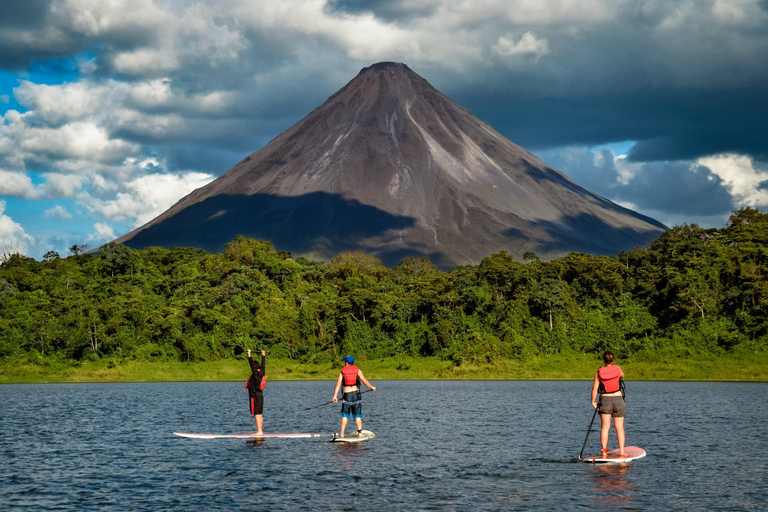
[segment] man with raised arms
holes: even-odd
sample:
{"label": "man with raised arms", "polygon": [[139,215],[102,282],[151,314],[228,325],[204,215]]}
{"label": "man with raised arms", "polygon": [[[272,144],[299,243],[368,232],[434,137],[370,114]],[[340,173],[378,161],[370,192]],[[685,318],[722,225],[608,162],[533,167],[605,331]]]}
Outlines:
{"label": "man with raised arms", "polygon": [[247,382],[246,388],[248,389],[250,410],[255,419],[257,427],[257,431],[254,435],[263,435],[263,392],[265,380],[265,359],[266,353],[263,349],[261,352],[261,363],[258,364],[252,360],[250,348],[247,352],[249,365],[251,369],[251,375]]}
{"label": "man with raised arms", "polygon": [[362,429],[362,405],[360,387],[361,382],[373,391],[377,390],[367,380],[360,369],[354,365],[354,357],[349,355],[344,358],[345,365],[340,373],[334,390],[333,399],[334,403],[338,402],[338,394],[343,383],[343,392],[341,414],[341,423],[339,436],[343,438],[347,423],[350,418],[354,419],[357,429],[357,435],[360,436]]}

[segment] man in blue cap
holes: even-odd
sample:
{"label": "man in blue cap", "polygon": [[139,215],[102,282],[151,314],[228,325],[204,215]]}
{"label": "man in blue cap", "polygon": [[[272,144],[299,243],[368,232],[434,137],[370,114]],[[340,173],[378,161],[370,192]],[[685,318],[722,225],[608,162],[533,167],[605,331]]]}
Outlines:
{"label": "man in blue cap", "polygon": [[367,380],[360,369],[354,365],[354,357],[349,355],[344,358],[345,365],[338,377],[333,396],[333,403],[338,402],[338,394],[343,382],[343,393],[341,413],[341,418],[340,437],[344,437],[345,428],[349,419],[353,418],[357,428],[358,437],[362,431],[362,405],[360,387],[361,382],[373,391],[377,390]]}

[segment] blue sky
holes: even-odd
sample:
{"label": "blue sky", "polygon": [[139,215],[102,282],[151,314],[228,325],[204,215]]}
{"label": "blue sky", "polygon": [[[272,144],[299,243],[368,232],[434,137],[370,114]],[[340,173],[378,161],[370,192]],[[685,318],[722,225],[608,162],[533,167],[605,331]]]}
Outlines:
{"label": "blue sky", "polygon": [[653,0],[368,0],[201,1],[151,0],[6,0],[0,24],[0,247],[12,244],[36,259],[51,249],[64,255],[72,244],[100,245],[152,219],[183,196],[220,175],[300,119],[355,76],[361,68],[380,61],[402,61],[472,113],[592,191],[672,226],[685,222],[721,228],[732,210],[744,206],[768,208],[768,65],[768,0],[715,0],[660,2]]}

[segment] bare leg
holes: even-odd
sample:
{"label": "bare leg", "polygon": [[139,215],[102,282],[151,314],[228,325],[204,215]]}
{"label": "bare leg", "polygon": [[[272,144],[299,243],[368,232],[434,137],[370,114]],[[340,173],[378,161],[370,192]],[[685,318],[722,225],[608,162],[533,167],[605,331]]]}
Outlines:
{"label": "bare leg", "polygon": [[611,421],[611,414],[604,414],[600,413],[601,423],[601,432],[600,434],[601,446],[603,450],[607,449],[607,446]]}
{"label": "bare leg", "polygon": [[358,432],[362,430],[362,420],[359,416],[358,418],[355,418],[355,422]]}
{"label": "bare leg", "polygon": [[613,419],[614,421],[614,426],[616,430],[619,447],[620,451],[620,455],[626,455],[625,450],[625,444],[624,421],[624,417],[618,418],[618,417]]}
{"label": "bare leg", "polygon": [[345,430],[348,420],[348,418],[344,417],[341,418],[340,437],[344,437],[344,434]]}
{"label": "bare leg", "polygon": [[257,426],[257,430],[256,434],[258,435],[262,435],[263,433],[263,415],[259,414],[255,415],[255,419]]}

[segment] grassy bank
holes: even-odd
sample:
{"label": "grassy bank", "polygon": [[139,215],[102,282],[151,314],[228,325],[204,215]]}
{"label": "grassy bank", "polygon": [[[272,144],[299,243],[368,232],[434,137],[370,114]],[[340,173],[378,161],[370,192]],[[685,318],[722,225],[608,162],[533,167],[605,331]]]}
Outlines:
{"label": "grassy bank", "polygon": [[[243,360],[222,360],[198,363],[129,361],[122,363],[103,361],[90,362],[75,366],[52,362],[43,365],[8,361],[0,364],[0,383],[87,382],[217,381],[231,381],[244,380],[248,375],[248,364]],[[590,380],[601,362],[593,355],[565,354],[547,357],[536,357],[522,361],[504,360],[488,365],[456,364],[435,358],[396,358],[360,361],[359,365],[370,380],[431,379],[532,379],[555,380]],[[768,353],[680,358],[672,358],[668,362],[618,361],[629,380],[701,380],[724,381],[768,381]],[[268,380],[331,380],[337,377],[340,365],[328,364],[304,364],[289,360],[268,359]]]}

